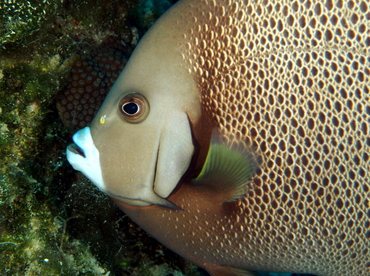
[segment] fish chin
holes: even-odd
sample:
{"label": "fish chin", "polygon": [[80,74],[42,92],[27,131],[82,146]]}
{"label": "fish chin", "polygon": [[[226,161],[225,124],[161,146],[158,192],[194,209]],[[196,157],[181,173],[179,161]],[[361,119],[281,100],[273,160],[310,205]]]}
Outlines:
{"label": "fish chin", "polygon": [[124,203],[128,205],[133,206],[143,207],[152,205],[152,203],[146,202],[146,201],[130,199],[115,196],[111,196],[113,199]]}
{"label": "fish chin", "polygon": [[157,195],[152,191],[151,191],[145,195],[145,193],[143,197],[139,199],[135,199],[127,198],[109,193],[107,194],[112,198],[117,201],[122,202],[131,206],[143,207],[152,205],[156,205],[175,210],[182,210],[182,209],[169,201]]}
{"label": "fish chin", "polygon": [[86,127],[76,132],[73,136],[73,140],[75,144],[72,144],[68,146],[66,151],[67,159],[74,169],[81,172],[95,184],[100,190],[105,191],[105,186],[102,175],[99,156],[99,151],[95,146],[92,138],[90,128]]}

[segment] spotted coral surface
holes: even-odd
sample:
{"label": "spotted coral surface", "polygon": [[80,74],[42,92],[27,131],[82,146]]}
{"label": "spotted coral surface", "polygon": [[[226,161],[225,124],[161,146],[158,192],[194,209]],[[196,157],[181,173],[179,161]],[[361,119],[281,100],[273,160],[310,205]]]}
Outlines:
{"label": "spotted coral surface", "polygon": [[124,67],[128,58],[132,51],[123,40],[117,38],[109,37],[95,50],[83,57],[78,57],[74,58],[70,65],[71,69],[67,85],[59,94],[57,101],[57,107],[61,118],[65,126],[77,130],[86,126],[91,122],[113,84]]}

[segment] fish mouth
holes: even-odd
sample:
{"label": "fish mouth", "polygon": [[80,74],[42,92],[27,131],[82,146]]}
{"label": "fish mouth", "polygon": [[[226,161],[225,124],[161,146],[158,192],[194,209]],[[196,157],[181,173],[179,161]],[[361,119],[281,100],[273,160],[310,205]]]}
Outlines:
{"label": "fish mouth", "polygon": [[86,156],[82,148],[81,148],[77,145],[73,143],[73,144],[68,145],[67,150],[71,151],[71,152],[79,155],[83,157],[84,158],[86,158]]}
{"label": "fish mouth", "polygon": [[106,189],[103,178],[100,164],[99,151],[95,146],[92,138],[90,129],[89,127],[85,127],[74,134],[72,138],[74,143],[67,146],[66,152],[66,156],[68,161],[72,166],[76,170],[81,172],[95,184],[100,190],[105,191]]}

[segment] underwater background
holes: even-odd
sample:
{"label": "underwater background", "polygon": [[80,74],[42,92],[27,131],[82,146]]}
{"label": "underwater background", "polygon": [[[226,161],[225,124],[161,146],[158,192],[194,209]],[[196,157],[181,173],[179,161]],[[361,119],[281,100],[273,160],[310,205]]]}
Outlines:
{"label": "underwater background", "polygon": [[[65,149],[71,141],[72,134],[89,123],[141,37],[157,18],[176,1],[164,0],[109,0],[105,1],[51,0],[0,0],[0,275],[177,275],[207,275],[207,273],[186,261],[150,237],[117,208],[109,198],[99,191],[80,173],[73,170],[66,160]],[[261,273],[262,276],[285,276],[298,274]]]}

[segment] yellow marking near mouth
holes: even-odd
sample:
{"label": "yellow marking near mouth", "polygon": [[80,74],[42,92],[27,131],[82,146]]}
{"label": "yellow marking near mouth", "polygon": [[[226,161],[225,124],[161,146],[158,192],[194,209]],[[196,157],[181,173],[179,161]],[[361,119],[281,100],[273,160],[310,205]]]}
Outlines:
{"label": "yellow marking near mouth", "polygon": [[106,121],[106,114],[104,114],[100,119],[99,123],[100,121],[100,124],[104,124]]}

